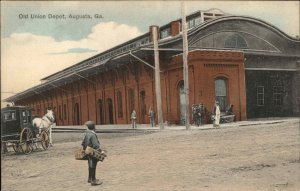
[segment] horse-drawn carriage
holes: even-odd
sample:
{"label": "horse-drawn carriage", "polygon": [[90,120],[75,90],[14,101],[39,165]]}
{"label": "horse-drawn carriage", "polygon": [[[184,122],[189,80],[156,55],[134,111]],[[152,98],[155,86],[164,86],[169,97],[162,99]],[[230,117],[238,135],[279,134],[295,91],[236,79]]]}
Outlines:
{"label": "horse-drawn carriage", "polygon": [[34,145],[37,149],[37,143],[41,144],[44,150],[48,149],[50,143],[50,139],[49,135],[50,131],[50,128],[43,127],[39,129],[39,126],[33,126],[32,111],[31,107],[21,106],[11,106],[13,107],[8,107],[1,109],[1,148],[3,153],[8,152],[8,147],[12,147],[16,153],[21,153],[28,154],[32,152]]}

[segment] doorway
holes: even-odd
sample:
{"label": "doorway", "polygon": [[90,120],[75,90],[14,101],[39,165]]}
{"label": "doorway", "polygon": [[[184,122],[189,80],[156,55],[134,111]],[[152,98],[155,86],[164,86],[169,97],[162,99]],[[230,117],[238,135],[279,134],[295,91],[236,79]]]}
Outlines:
{"label": "doorway", "polygon": [[74,108],[74,122],[73,120],[74,125],[80,125],[80,113],[79,110],[80,112],[79,108],[79,104],[77,103],[75,103]]}
{"label": "doorway", "polygon": [[107,125],[108,124],[114,124],[113,115],[113,108],[112,99],[110,98],[109,97],[106,101],[106,112],[107,110],[106,115],[107,113],[106,118]]}
{"label": "doorway", "polygon": [[103,117],[103,103],[102,99],[98,99],[97,106],[97,111],[98,109],[97,115],[98,113],[97,118],[97,124],[102,125],[100,124],[104,124]]}
{"label": "doorway", "polygon": [[184,83],[183,81],[180,81],[178,86],[179,96],[179,103],[180,119],[180,125],[184,125],[185,123],[185,104],[186,106],[185,99]]}

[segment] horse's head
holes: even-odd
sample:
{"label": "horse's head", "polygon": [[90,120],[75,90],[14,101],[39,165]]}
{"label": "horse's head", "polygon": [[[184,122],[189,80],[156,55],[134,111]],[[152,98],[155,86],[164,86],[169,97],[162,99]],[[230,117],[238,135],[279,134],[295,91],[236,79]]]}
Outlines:
{"label": "horse's head", "polygon": [[53,123],[55,120],[54,114],[52,110],[51,109],[47,109],[47,112],[45,116]]}

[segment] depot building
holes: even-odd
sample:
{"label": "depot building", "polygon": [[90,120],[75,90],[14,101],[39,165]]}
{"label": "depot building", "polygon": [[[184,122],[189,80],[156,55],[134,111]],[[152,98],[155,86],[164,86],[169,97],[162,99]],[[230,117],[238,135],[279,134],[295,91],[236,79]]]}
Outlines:
{"label": "depot building", "polygon": [[[234,104],[233,111],[237,120],[244,120],[250,118],[297,116],[300,112],[300,40],[289,36],[271,24],[256,18],[229,15],[217,9],[212,9],[205,11],[199,11],[189,15],[186,18],[188,26],[188,60],[189,94],[190,105],[194,104],[203,103],[207,110],[206,115],[206,122],[209,122],[210,117],[215,100],[220,102],[221,111],[224,112],[228,104]],[[157,115],[154,73],[154,57],[152,31],[150,25],[149,32],[80,62],[72,66],[42,79],[43,83],[6,99],[5,101],[12,102],[16,105],[25,105],[34,108],[33,115],[43,116],[47,107],[52,107],[55,113],[57,125],[81,125],[88,120],[93,120],[98,124],[125,124],[130,123],[130,114],[134,109],[137,113],[137,123],[149,123],[148,111],[151,107]],[[174,124],[182,124],[184,120],[184,102],[182,44],[181,18],[159,27],[158,35],[162,107],[164,121]]]}

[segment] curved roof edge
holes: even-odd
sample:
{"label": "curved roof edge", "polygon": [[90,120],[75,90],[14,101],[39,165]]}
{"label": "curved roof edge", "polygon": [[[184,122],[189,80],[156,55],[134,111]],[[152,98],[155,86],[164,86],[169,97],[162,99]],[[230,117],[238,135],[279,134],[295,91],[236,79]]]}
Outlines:
{"label": "curved roof edge", "polygon": [[[231,15],[227,16],[224,16],[215,18],[207,21],[193,28],[188,31],[188,36],[190,36],[199,31],[203,29],[213,25],[217,23],[229,20],[237,20],[252,21],[252,22],[260,24],[266,27],[282,36],[291,41],[298,42],[300,42],[300,39],[293,37],[284,32],[280,29],[272,24],[269,23],[265,21],[254,17],[246,16],[236,16]],[[181,35],[180,34],[173,38],[167,39],[160,43],[161,45],[170,43],[179,40],[177,39],[181,39]]]}
{"label": "curved roof edge", "polygon": [[[257,18],[248,16],[234,16],[230,15],[228,16],[224,16],[209,20],[193,28],[188,31],[188,36],[190,36],[199,31],[203,29],[213,25],[217,23],[229,20],[240,20],[249,21],[260,24],[266,27],[287,39],[294,42],[300,43],[300,39],[295,38],[291,36],[290,36],[277,27],[267,22]],[[30,92],[30,89],[38,87],[45,86],[45,84],[42,84],[35,86],[8,98],[7,97],[4,101],[10,102],[27,93]],[[182,35],[178,34],[177,36],[170,38],[166,39],[162,39],[159,41],[159,45],[166,45],[177,41],[181,39]],[[112,50],[125,44],[127,44],[147,35],[149,33],[146,33],[142,35],[114,47],[103,52],[108,52]],[[101,53],[75,64],[76,65],[80,64],[86,61],[96,57],[104,53]],[[74,67],[74,65],[65,69],[63,70],[68,70]],[[60,72],[58,72],[51,75],[49,76],[53,76],[55,75]],[[147,44],[151,46],[154,44],[152,43]]]}
{"label": "curved roof edge", "polygon": [[274,25],[270,23],[263,20],[259,19],[255,17],[247,16],[224,16],[212,20],[205,23],[203,24],[208,24],[217,22],[227,20],[234,20],[238,19],[243,20],[253,21],[257,23],[259,23],[267,27],[268,28],[272,29],[279,34],[280,34],[285,37],[289,39],[289,40],[296,41],[300,42],[300,39],[298,39],[289,35]]}

